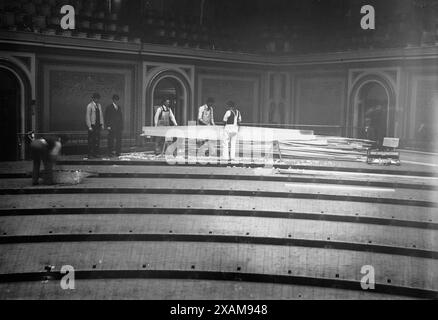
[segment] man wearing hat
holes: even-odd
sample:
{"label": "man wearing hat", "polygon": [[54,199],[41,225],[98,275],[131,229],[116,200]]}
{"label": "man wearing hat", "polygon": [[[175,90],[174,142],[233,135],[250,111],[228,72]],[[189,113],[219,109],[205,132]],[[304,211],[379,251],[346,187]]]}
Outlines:
{"label": "man wearing hat", "polygon": [[[198,124],[202,126],[213,126],[215,125],[214,118],[213,106],[214,102],[215,102],[213,98],[209,97],[207,100],[206,104],[203,105],[199,107],[198,118]],[[215,156],[217,147],[213,141],[205,140],[201,140],[197,142],[203,149],[206,145],[208,148],[208,152],[209,156]]]}
{"label": "man wearing hat", "polygon": [[100,135],[101,129],[103,129],[104,119],[101,106],[99,102],[100,98],[100,94],[95,92],[92,96],[92,101],[88,105],[86,111],[86,123],[88,130],[88,158],[94,158],[99,157]]}
{"label": "man wearing hat", "polygon": [[[121,142],[123,127],[123,116],[120,105],[118,104],[120,99],[118,95],[114,94],[112,98],[113,101],[112,104],[107,106],[105,111],[105,115],[106,127],[108,131],[108,153],[110,156],[113,155],[120,156],[121,150]],[[114,141],[115,143],[115,150],[114,147]]]}
{"label": "man wearing hat", "polygon": [[[171,106],[171,102],[170,98],[164,98],[162,101],[162,106],[156,108],[154,119],[154,123],[155,127],[164,126],[170,126],[171,122],[174,126],[178,125],[176,121],[175,117],[170,107]],[[165,152],[165,145],[166,145],[164,137],[155,137],[155,154],[158,156]]]}
{"label": "man wearing hat", "polygon": [[234,101],[228,101],[227,104],[228,111],[225,114],[223,120],[225,122],[224,135],[223,148],[222,153],[222,157],[227,160],[235,160],[236,156],[237,135],[239,129],[239,125],[242,121],[240,111],[236,107]]}
{"label": "man wearing hat", "polygon": [[198,114],[198,121],[199,125],[215,125],[214,119],[213,106],[214,102],[215,102],[213,98],[209,97],[207,100],[206,104],[200,106]]}

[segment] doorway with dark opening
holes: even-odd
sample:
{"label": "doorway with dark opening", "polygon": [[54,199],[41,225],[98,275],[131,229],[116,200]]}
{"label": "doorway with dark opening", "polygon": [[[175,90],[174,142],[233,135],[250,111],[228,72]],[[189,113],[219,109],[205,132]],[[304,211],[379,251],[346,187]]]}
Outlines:
{"label": "doorway with dark opening", "polygon": [[20,129],[20,86],[17,78],[13,73],[5,69],[0,69],[0,83],[2,83],[0,90],[0,136],[2,140],[0,156],[0,161],[15,161],[19,159],[19,143],[18,136]]}
{"label": "doorway with dark opening", "polygon": [[381,144],[383,139],[387,134],[388,128],[388,117],[389,97],[385,87],[378,82],[374,81],[371,81],[364,84],[358,91],[357,108],[357,125],[359,128],[360,138],[363,138],[377,141],[378,144]]}
{"label": "doorway with dark opening", "polygon": [[163,99],[167,98],[171,100],[171,108],[175,116],[176,120],[179,125],[183,125],[185,121],[185,102],[184,91],[182,86],[179,81],[171,77],[165,77],[159,81],[154,89],[153,94],[153,105],[158,106],[162,105]]}

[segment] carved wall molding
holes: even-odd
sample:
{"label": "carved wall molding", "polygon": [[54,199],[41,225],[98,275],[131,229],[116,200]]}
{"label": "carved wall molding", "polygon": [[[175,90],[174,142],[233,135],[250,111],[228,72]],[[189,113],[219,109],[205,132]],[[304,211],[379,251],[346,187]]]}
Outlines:
{"label": "carved wall molding", "polygon": [[358,95],[363,85],[373,82],[380,84],[385,90],[388,96],[387,135],[390,136],[398,136],[403,122],[399,115],[401,114],[400,98],[401,90],[401,79],[402,67],[382,67],[380,68],[360,68],[350,69],[348,73],[348,105],[346,119],[346,126],[350,128],[357,126],[357,109]]}
{"label": "carved wall molding", "polygon": [[4,51],[0,51],[0,61],[3,60],[8,61],[20,69],[27,77],[31,85],[31,98],[32,100],[36,99],[36,90],[35,86],[36,80],[36,59],[35,54],[31,53],[17,52]]}
{"label": "carved wall molding", "polygon": [[169,77],[174,79],[179,82],[184,91],[184,112],[183,110],[184,117],[183,122],[193,117],[193,98],[195,95],[195,67],[191,65],[150,62],[143,62],[143,79],[141,117],[141,123],[144,125],[151,125],[152,109],[153,100],[152,93],[159,80]]}

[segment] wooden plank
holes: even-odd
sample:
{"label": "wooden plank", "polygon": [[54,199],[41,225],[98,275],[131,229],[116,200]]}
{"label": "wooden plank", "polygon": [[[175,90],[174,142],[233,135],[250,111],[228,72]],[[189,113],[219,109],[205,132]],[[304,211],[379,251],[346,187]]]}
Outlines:
{"label": "wooden plank", "polygon": [[76,280],[76,290],[62,290],[58,281],[38,282],[28,282],[8,284],[0,284],[0,300],[31,299],[66,300],[70,299],[79,300],[87,299],[108,300],[116,299],[155,300],[203,300],[207,299],[214,300],[280,300],[285,299],[290,300],[297,299],[340,299],[344,300],[353,299],[374,299],[378,300],[395,299],[413,299],[408,297],[375,293],[368,291],[343,290],[337,289],[263,283],[235,282],[227,281],[156,279],[106,279],[102,280]]}
{"label": "wooden plank", "polygon": [[401,183],[405,183],[407,184],[412,183],[422,185],[438,185],[438,177],[429,177],[407,176],[396,175],[382,174],[377,174],[354,172],[339,172],[314,170],[292,169],[279,169],[277,173],[290,175],[292,177],[301,177],[305,176],[319,178],[334,178],[339,180],[343,180],[347,181],[352,180],[357,181],[378,182]]}
{"label": "wooden plank", "polygon": [[353,152],[361,154],[366,153],[369,146],[370,145],[363,143],[364,144],[352,143],[349,139],[345,138],[345,144],[335,143],[330,143],[326,140],[304,141],[305,142],[299,141],[296,142],[292,141],[281,141],[281,145],[285,148],[295,149],[306,148],[310,150],[314,150],[328,152],[340,152],[344,153],[348,151],[353,153]]}
{"label": "wooden plank", "polygon": [[165,194],[161,195],[129,194],[120,194],[116,195],[109,193],[107,194],[75,194],[73,198],[71,195],[18,195],[8,196],[0,195],[0,210],[17,209],[33,209],[44,208],[49,210],[59,208],[78,208],[86,210],[88,208],[128,208],[152,209],[156,208],[193,209],[240,210],[272,212],[287,212],[323,214],[327,216],[334,215],[339,215],[356,218],[362,217],[387,219],[389,221],[394,220],[438,223],[438,208],[432,208],[374,203],[365,203],[342,201],[306,199],[287,199],[279,198],[274,201],[270,198],[260,197],[255,197],[248,201],[248,197],[230,196],[186,195],[177,195]]}
{"label": "wooden plank", "polygon": [[[420,201],[433,203],[436,198],[437,190],[421,190],[378,187],[337,185],[337,186],[318,184],[306,183],[267,181],[254,181],[240,180],[234,181],[230,184],[230,180],[214,179],[197,179],[195,184],[192,179],[176,179],[170,180],[158,178],[142,179],[144,178],[109,178],[105,179],[93,178],[87,178],[83,184],[77,185],[58,185],[54,187],[41,186],[37,187],[30,187],[28,179],[4,179],[0,180],[0,192],[4,189],[30,191],[34,192],[39,190],[43,194],[48,190],[56,188],[60,194],[64,190],[103,189],[100,193],[105,193],[104,189],[110,189],[124,189],[133,190],[152,189],[193,190],[195,193],[201,190],[214,192],[214,190],[223,191],[246,192],[250,194],[253,192],[267,192],[280,194],[271,197],[294,197],[294,195],[307,194],[311,195],[326,196],[356,197],[361,201],[368,201],[375,198],[375,202],[384,199],[410,201]],[[368,198],[368,200],[360,200],[360,198]]]}
{"label": "wooden plank", "polygon": [[258,176],[277,177],[286,174],[291,177],[310,178],[333,178],[338,180],[349,181],[381,182],[413,184],[438,186],[438,177],[430,177],[408,176],[381,174],[360,173],[350,172],[339,172],[315,170],[293,169],[273,169],[264,170],[259,168],[213,167],[200,166],[196,167],[164,166],[93,166],[87,165],[71,166],[67,165],[59,167],[66,170],[74,170],[91,171],[98,173],[119,174],[117,173],[136,174],[151,173],[162,174],[165,179],[167,174],[174,174],[183,175],[187,174],[194,175],[210,175],[214,176],[229,175],[241,177],[250,176]]}
{"label": "wooden plank", "polygon": [[120,214],[102,214],[96,215],[74,215],[14,216],[0,217],[0,235],[6,232],[8,236],[25,235],[74,234],[86,234],[90,232],[94,234],[165,234],[169,233],[178,234],[224,235],[260,237],[315,240],[345,242],[351,243],[380,245],[438,251],[438,230],[429,230],[413,228],[364,224],[360,223],[308,220],[286,219],[276,219],[261,217],[213,216],[192,215],[152,214],[147,215],[126,213]]}
{"label": "wooden plank", "polygon": [[57,271],[63,265],[71,265],[77,270],[141,270],[145,264],[147,270],[188,270],[223,272],[234,272],[239,271],[243,273],[281,275],[287,275],[290,269],[292,276],[301,276],[315,278],[324,278],[357,281],[359,287],[363,275],[359,272],[363,265],[372,265],[375,269],[376,283],[398,286],[438,290],[438,260],[382,254],[341,250],[263,245],[216,243],[182,242],[131,242],[94,242],[48,243],[0,245],[1,260],[5,262],[0,265],[0,273],[44,272],[47,265],[54,266]]}
{"label": "wooden plank", "polygon": [[[343,172],[300,169],[270,169],[266,170],[258,168],[234,167],[215,167],[199,166],[195,167],[183,166],[142,166],[116,165],[112,166],[104,165],[59,165],[58,168],[65,170],[74,170],[91,171],[97,174],[129,174],[133,175],[137,174],[162,174],[164,179],[169,174],[175,174],[183,176],[186,174],[195,175],[211,175],[213,179],[214,176],[229,175],[245,178],[245,176],[282,177],[315,178],[343,180],[341,181],[347,181],[381,182],[438,186],[438,177],[407,176],[391,174],[377,174],[354,172]],[[10,175],[27,173],[30,178],[31,168],[25,169],[12,168],[6,172]]]}
{"label": "wooden plank", "polygon": [[[315,160],[305,159],[283,159],[283,163],[282,168],[287,170],[287,166],[292,166],[296,168],[307,169],[312,169],[322,171],[353,171],[358,172],[373,171],[373,173],[387,173],[401,175],[433,176],[436,178],[435,168],[428,165],[422,165],[417,163],[431,161],[428,157],[415,154],[415,157],[407,153],[402,151],[401,156],[402,162],[402,166],[376,166],[358,162],[338,161],[329,161],[322,159]],[[134,166],[138,168],[146,166],[154,166],[161,161],[164,166],[166,166],[164,158],[159,161],[155,158],[154,161],[147,160],[137,161],[127,161],[91,160],[84,161],[82,156],[70,156],[61,158],[58,164],[71,165],[75,168],[77,166],[84,165],[97,166],[95,165],[114,166]],[[32,163],[28,161],[11,163],[11,162],[0,163],[0,173],[19,172],[31,172],[32,168]],[[408,162],[403,163],[405,158],[415,162],[413,163]],[[187,165],[185,166],[178,166],[178,168],[189,167],[195,167]],[[215,164],[214,166],[205,166],[203,167],[218,168]],[[433,160],[430,164],[436,163]],[[198,164],[195,168],[200,168]]]}
{"label": "wooden plank", "polygon": [[[189,139],[197,139],[202,140],[206,139],[217,140],[222,140],[224,135],[224,126],[181,126],[175,127],[171,126],[167,127],[163,126],[159,127],[148,127],[143,127],[141,136],[153,136],[164,137],[170,133],[171,137]],[[312,131],[281,129],[271,128],[239,126],[238,139],[246,141],[269,141],[292,140],[304,141],[316,139]]]}

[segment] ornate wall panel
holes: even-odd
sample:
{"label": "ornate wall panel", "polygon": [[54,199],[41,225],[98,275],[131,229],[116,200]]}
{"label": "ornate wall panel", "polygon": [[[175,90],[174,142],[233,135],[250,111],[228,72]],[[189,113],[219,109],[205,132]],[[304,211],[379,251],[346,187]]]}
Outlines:
{"label": "ornate wall panel", "polygon": [[260,107],[260,99],[259,95],[260,91],[260,81],[258,78],[248,77],[240,77],[224,75],[205,74],[201,74],[198,79],[198,104],[204,103],[208,97],[212,97],[216,100],[215,119],[217,121],[222,121],[223,116],[226,111],[226,102],[230,100],[234,101],[237,105],[242,114],[242,121],[248,123],[259,122],[260,116],[259,105]]}
{"label": "ornate wall panel", "polygon": [[44,108],[43,112],[44,116],[43,126],[45,131],[64,131],[68,132],[85,131],[85,113],[86,107],[91,100],[91,95],[95,92],[99,92],[102,98],[100,102],[104,110],[112,101],[112,95],[117,93],[120,97],[120,103],[124,112],[125,127],[130,129],[132,114],[134,108],[133,104],[135,100],[132,94],[132,69],[107,68],[103,68],[83,66],[58,65],[44,65]]}
{"label": "ornate wall panel", "polygon": [[409,110],[409,138],[414,140],[431,141],[436,140],[438,132],[436,128],[438,117],[438,78],[435,76],[414,76],[412,80],[412,91],[411,102]]}
{"label": "ornate wall panel", "polygon": [[340,77],[316,76],[310,77],[297,77],[296,82],[296,110],[294,123],[305,125],[316,125],[341,126],[343,123],[345,108],[345,79]]}

